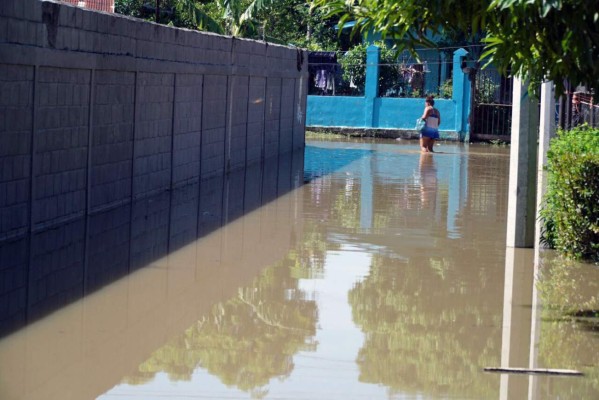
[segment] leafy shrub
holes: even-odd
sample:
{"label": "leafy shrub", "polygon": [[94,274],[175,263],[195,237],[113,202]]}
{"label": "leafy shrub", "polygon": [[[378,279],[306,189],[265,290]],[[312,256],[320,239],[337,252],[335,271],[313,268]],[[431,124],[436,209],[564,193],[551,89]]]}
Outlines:
{"label": "leafy shrub", "polygon": [[343,72],[342,77],[345,82],[352,82],[355,87],[354,89],[362,94],[363,94],[364,90],[366,71],[366,44],[362,44],[352,48],[348,51],[340,58],[339,62],[342,67]]}
{"label": "leafy shrub", "polygon": [[559,130],[557,138],[551,141],[547,162],[548,183],[544,206],[540,214],[544,227],[544,240],[561,253],[571,258],[599,261],[599,130],[584,125],[568,131]]}
{"label": "leafy shrub", "polygon": [[450,78],[445,80],[439,88],[439,95],[443,98],[448,99],[452,98],[453,94],[453,83],[452,78]]}
{"label": "leafy shrub", "polygon": [[[382,42],[377,42],[374,44],[380,48],[379,85],[379,96],[385,96],[389,93],[398,93],[406,84],[403,79],[400,67],[397,63],[396,54],[395,50],[388,47]],[[355,91],[363,94],[365,85],[366,71],[366,61],[368,44],[362,43],[347,51],[344,56],[340,58],[339,62],[342,66],[344,82],[351,82],[356,86]]]}
{"label": "leafy shrub", "polygon": [[485,74],[481,74],[476,78],[476,82],[475,101],[478,103],[492,103],[495,101],[495,97],[496,93],[500,86],[500,84],[494,80],[489,76]]}

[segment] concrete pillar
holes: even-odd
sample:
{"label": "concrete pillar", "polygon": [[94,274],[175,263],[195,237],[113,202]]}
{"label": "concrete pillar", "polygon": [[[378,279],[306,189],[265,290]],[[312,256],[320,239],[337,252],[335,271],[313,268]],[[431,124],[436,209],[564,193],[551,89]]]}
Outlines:
{"label": "concrete pillar", "polygon": [[469,113],[470,113],[470,83],[466,75],[461,68],[461,63],[468,53],[465,49],[460,48],[454,52],[453,59],[453,74],[452,78],[453,84],[453,94],[452,99],[456,105],[456,113],[455,117],[456,125],[455,129],[459,136],[461,141],[469,141],[467,129]]}
{"label": "concrete pillar", "polygon": [[376,127],[375,114],[375,101],[378,96],[379,65],[380,59],[380,47],[372,45],[367,48],[366,67],[365,90],[365,112],[364,127]]}
{"label": "concrete pillar", "polygon": [[508,201],[507,226],[506,246],[521,248],[534,246],[536,196],[537,130],[539,121],[538,102],[529,95],[527,87],[528,83],[514,77],[511,144],[510,161],[510,171]]}
{"label": "concrete pillar", "polygon": [[549,147],[550,140],[555,137],[556,133],[555,116],[555,89],[552,82],[544,82],[541,88],[541,97],[539,139],[539,154],[537,166],[537,196],[536,207],[535,230],[535,247],[542,247],[541,243],[542,223],[539,219],[538,211],[542,208],[543,198],[545,196],[547,183],[547,175],[544,169],[547,163],[547,154]]}

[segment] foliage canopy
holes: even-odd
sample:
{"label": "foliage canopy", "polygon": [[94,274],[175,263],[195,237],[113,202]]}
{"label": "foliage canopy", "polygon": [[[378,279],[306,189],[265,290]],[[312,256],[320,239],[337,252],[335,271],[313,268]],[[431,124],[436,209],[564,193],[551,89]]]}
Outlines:
{"label": "foliage canopy", "polygon": [[[271,42],[294,45],[318,50],[335,48],[336,34],[333,21],[324,17],[320,11],[311,9],[305,0],[160,0],[160,10],[159,23],[241,37],[265,40]],[[115,0],[115,11],[121,14],[155,21],[155,10],[156,0]]]}
{"label": "foliage canopy", "polygon": [[[354,47],[345,53],[339,62],[342,67],[343,73],[343,78],[345,82],[353,81],[356,88],[354,90],[363,96],[366,78],[367,43],[362,43]],[[388,48],[383,42],[374,43],[380,48],[380,63],[386,67],[380,68],[379,81],[379,89],[380,93],[384,93],[393,90],[402,83],[401,73],[395,64],[396,60],[396,52],[392,49]]]}
{"label": "foliage canopy", "polygon": [[582,0],[387,0],[313,0],[312,6],[325,11],[326,16],[340,16],[340,24],[355,20],[354,32],[380,32],[384,39],[392,39],[398,48],[412,50],[421,45],[432,47],[436,45],[431,39],[434,35],[465,36],[473,41],[481,38],[485,46],[479,60],[496,65],[503,74],[509,71],[514,75],[530,80],[532,89],[544,80],[553,80],[559,95],[565,91],[564,79],[568,79],[573,86],[583,84],[595,90],[599,88],[599,28],[599,8],[596,1]]}

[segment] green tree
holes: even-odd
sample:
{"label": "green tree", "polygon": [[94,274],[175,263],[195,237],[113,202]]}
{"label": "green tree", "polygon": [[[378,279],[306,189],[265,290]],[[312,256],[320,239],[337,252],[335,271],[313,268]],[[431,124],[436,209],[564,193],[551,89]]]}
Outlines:
{"label": "green tree", "polygon": [[313,6],[325,11],[327,16],[338,15],[342,24],[351,20],[356,21],[354,29],[363,33],[380,32],[384,38],[393,40],[400,49],[408,49],[414,52],[416,46],[435,46],[430,35],[463,35],[470,39],[484,36],[485,49],[478,59],[497,66],[501,73],[510,72],[514,75],[530,80],[532,89],[545,79],[554,81],[558,95],[564,91],[564,79],[568,79],[573,85],[584,84],[594,89],[599,89],[599,32],[599,9],[595,1],[583,0],[400,0],[383,1],[379,0],[358,0],[350,2],[343,0],[313,0]]}
{"label": "green tree", "polygon": [[119,14],[126,15],[138,18],[142,18],[142,12],[143,0],[115,0],[115,12]]}
{"label": "green tree", "polygon": [[[423,78],[423,74],[415,75],[414,79],[411,83],[404,79],[402,65],[397,61],[398,56],[396,50],[388,47],[384,42],[375,42],[374,44],[380,48],[379,71],[379,96],[384,97],[402,96],[425,97],[427,93],[425,93],[422,87],[424,83]],[[340,58],[339,63],[343,69],[343,79],[344,83],[353,82],[354,86],[349,87],[347,91],[354,95],[363,95],[366,81],[366,52],[369,44],[362,43],[353,47]],[[417,84],[417,80],[421,83]]]}
{"label": "green tree", "polygon": [[[375,45],[379,46],[381,50],[380,52],[379,87],[379,92],[382,97],[391,94],[407,93],[411,90],[406,82],[404,82],[400,66],[397,62],[397,54],[395,50],[388,47],[382,42],[376,42]],[[365,87],[367,43],[362,43],[349,50],[339,61],[343,70],[343,78],[345,82],[353,82],[355,87],[352,91],[357,95],[362,95]],[[415,93],[415,91],[410,94],[417,95],[421,95],[424,93]]]}
{"label": "green tree", "polygon": [[272,6],[259,10],[253,17],[255,24],[260,26],[260,30],[266,40],[274,38],[285,44],[292,44],[301,47],[314,49],[315,50],[332,49],[336,48],[337,37],[335,29],[336,20],[335,23],[329,19],[324,18],[321,12],[316,10],[312,10],[306,0],[277,0]]}
{"label": "green tree", "polygon": [[[335,23],[323,17],[322,12],[312,10],[306,0],[160,0],[160,23],[241,37],[251,38],[315,49],[335,49],[336,41]],[[115,12],[122,14],[154,21],[156,0],[115,0]]]}
{"label": "green tree", "polygon": [[[285,3],[285,1],[277,0],[160,0],[159,4],[162,11],[158,22],[218,33],[244,37],[255,35],[256,30],[254,18],[258,13],[268,9],[276,3]],[[122,14],[147,19],[154,19],[154,12],[156,4],[156,0],[115,0],[115,11]]]}

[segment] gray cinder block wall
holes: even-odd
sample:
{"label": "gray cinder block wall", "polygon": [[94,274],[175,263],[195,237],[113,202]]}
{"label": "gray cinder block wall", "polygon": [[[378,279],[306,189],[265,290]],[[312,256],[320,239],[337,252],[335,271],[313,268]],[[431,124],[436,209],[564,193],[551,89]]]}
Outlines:
{"label": "gray cinder block wall", "polygon": [[168,27],[113,14],[91,11],[49,1],[29,0],[1,0],[0,5],[0,241],[105,210],[179,186],[193,183],[303,147],[307,88],[307,57],[305,52],[294,48]]}

